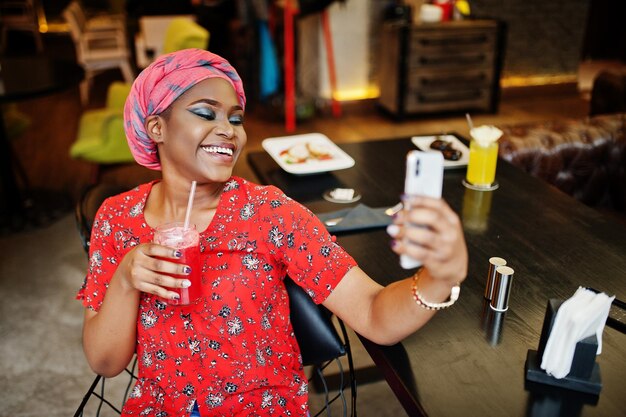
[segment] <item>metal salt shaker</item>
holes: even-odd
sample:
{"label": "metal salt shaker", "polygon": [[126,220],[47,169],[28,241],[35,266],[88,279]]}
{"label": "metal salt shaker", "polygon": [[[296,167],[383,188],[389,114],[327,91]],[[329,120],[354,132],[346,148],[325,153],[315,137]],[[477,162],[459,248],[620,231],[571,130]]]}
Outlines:
{"label": "metal salt shaker", "polygon": [[501,266],[496,269],[496,271],[493,288],[493,295],[490,304],[490,306],[493,310],[502,312],[507,310],[511,286],[512,285],[514,270],[507,266]]}
{"label": "metal salt shaker", "polygon": [[491,257],[489,260],[489,269],[485,291],[484,298],[491,300],[493,296],[495,275],[496,275],[496,269],[501,266],[505,266],[507,263],[505,259],[498,257]]}

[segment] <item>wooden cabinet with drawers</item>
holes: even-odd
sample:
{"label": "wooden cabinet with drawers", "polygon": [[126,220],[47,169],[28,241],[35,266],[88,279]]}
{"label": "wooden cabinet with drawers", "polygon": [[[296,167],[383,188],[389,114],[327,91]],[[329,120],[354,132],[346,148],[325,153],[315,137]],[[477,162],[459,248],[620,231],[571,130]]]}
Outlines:
{"label": "wooden cabinet with drawers", "polygon": [[488,20],[475,20],[413,25],[402,23],[390,23],[383,26],[381,45],[379,82],[380,90],[379,105],[388,112],[398,117],[426,113],[473,111],[490,112],[497,112],[499,97],[499,81],[502,53],[503,31],[499,22]]}

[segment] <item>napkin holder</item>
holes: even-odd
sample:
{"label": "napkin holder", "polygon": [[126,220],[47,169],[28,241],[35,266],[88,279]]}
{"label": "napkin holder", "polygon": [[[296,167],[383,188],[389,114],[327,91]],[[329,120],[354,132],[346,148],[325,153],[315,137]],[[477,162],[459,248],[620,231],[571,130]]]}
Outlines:
{"label": "napkin holder", "polygon": [[599,365],[596,361],[598,342],[595,334],[577,342],[570,372],[566,377],[559,379],[547,374],[540,366],[543,354],[559,308],[563,301],[552,299],[548,302],[539,343],[538,350],[528,350],[525,368],[526,380],[596,395],[601,391],[602,387]]}

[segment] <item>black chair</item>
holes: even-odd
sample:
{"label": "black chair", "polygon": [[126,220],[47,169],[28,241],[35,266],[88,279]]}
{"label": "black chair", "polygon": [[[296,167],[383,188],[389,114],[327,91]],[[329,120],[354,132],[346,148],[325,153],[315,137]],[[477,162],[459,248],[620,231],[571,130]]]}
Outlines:
{"label": "black chair", "polygon": [[[325,412],[329,417],[331,413],[331,404],[340,399],[342,403],[342,415],[347,416],[349,411],[351,416],[356,417],[356,403],[357,387],[352,354],[346,328],[341,320],[337,320],[342,334],[341,337],[331,319],[332,315],[325,307],[316,305],[304,290],[287,277],[285,284],[289,295],[290,315],[295,335],[301,350],[303,364],[312,368],[312,374],[309,378],[309,387],[321,385],[324,395],[324,406],[318,411],[310,410],[311,416],[318,416]],[[97,210],[106,198],[124,191],[124,187],[107,184],[97,184],[87,189],[77,204],[75,213],[77,226],[83,247],[88,254],[92,226]],[[118,414],[121,414],[121,410],[106,397],[105,378],[97,375],[85,395],[74,416],[78,417],[82,416],[85,408],[92,398],[96,398],[98,402],[95,416],[99,416],[101,408],[105,405]],[[324,370],[333,363],[337,364],[339,382],[334,389],[328,386]],[[137,358],[135,357],[130,367],[124,371],[130,378],[120,403],[124,403],[136,377],[135,370]],[[348,368],[346,377],[340,358],[345,356],[347,360]],[[349,405],[344,392],[349,387],[351,392]]]}

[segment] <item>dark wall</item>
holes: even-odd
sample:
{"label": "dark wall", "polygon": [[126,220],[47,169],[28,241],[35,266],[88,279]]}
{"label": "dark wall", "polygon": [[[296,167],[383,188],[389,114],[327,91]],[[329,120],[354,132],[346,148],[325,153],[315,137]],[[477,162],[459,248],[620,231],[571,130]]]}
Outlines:
{"label": "dark wall", "polygon": [[620,0],[591,0],[584,42],[582,52],[582,59],[599,59],[620,60],[626,62],[626,1]]}
{"label": "dark wall", "polygon": [[[508,29],[504,64],[502,76],[527,76],[576,74],[580,61],[590,0],[470,0],[472,15],[477,18],[494,18],[504,21]],[[624,0],[602,0],[613,3],[624,3]]]}

